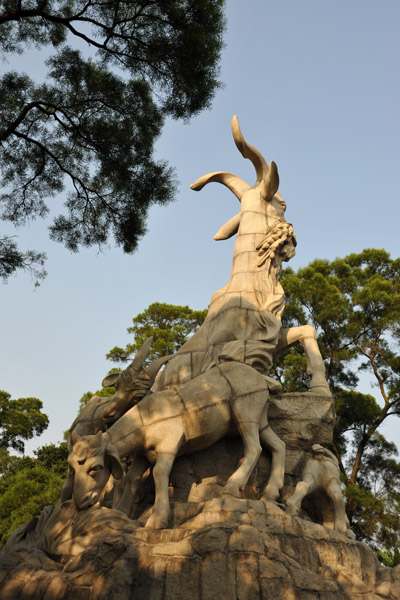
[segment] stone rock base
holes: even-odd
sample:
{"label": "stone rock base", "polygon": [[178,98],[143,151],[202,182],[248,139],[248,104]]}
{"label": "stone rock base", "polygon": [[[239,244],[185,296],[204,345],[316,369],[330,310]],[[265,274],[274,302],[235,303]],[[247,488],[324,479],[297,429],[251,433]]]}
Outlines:
{"label": "stone rock base", "polygon": [[76,513],[70,501],[56,508],[48,507],[37,521],[17,530],[0,553],[0,599],[6,600],[326,600],[400,600],[400,566],[393,569],[382,567],[368,547],[326,527],[287,515],[275,505],[256,500],[245,500],[226,497],[198,503],[175,503],[173,509],[174,529],[156,531],[144,528],[118,511],[98,506]]}

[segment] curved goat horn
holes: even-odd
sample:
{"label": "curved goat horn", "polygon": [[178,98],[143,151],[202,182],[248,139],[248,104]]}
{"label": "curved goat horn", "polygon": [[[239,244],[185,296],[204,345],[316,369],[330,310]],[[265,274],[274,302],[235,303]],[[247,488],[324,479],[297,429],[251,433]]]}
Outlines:
{"label": "curved goat horn", "polygon": [[152,363],[145,370],[144,368],[145,372],[149,377],[150,383],[151,383],[150,387],[154,382],[155,378],[162,366],[174,356],[173,354],[161,357]]}
{"label": "curved goat horn", "polygon": [[[117,381],[119,386],[123,389],[131,385],[136,378],[142,367],[143,363],[147,356],[151,345],[153,341],[153,337],[149,337],[143,344],[140,349],[135,356],[131,364],[119,374]],[[106,382],[107,376],[103,382],[103,387]]]}
{"label": "curved goat horn", "polygon": [[201,177],[190,186],[192,190],[199,191],[207,184],[211,182],[217,182],[221,183],[230,189],[240,201],[243,195],[251,186],[244,181],[244,180],[237,176],[228,172],[219,171],[207,174]]}
{"label": "curved goat horn", "polygon": [[257,176],[257,181],[265,180],[268,173],[268,166],[263,156],[257,149],[246,142],[243,136],[239,126],[238,120],[236,115],[234,115],[231,124],[232,132],[235,143],[238,149],[244,158],[251,160],[255,168]]}
{"label": "curved goat horn", "polygon": [[129,380],[132,381],[137,375],[140,371],[142,367],[143,363],[147,356],[149,352],[151,345],[153,341],[153,337],[151,336],[144,342],[140,349],[135,356],[131,364],[125,369],[123,373],[129,374]]}

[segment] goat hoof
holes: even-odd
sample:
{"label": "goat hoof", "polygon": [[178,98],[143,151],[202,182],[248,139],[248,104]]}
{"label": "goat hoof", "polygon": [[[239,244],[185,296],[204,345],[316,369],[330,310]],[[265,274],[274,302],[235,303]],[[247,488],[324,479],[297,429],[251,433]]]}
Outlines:
{"label": "goat hoof", "polygon": [[280,495],[280,491],[277,487],[273,486],[270,486],[265,489],[263,494],[262,495],[262,500],[270,502],[276,503]]}
{"label": "goat hoof", "polygon": [[155,529],[159,530],[160,529],[164,529],[168,527],[168,518],[167,520],[163,519],[158,515],[153,513],[149,518],[145,524],[145,528]]}
{"label": "goat hoof", "polygon": [[295,505],[288,502],[286,504],[286,513],[292,516],[298,516],[299,512],[298,508]]}
{"label": "goat hoof", "polygon": [[320,384],[313,386],[312,384],[310,387],[310,393],[318,395],[327,397],[327,396],[331,397],[332,395],[328,385],[326,384]]}
{"label": "goat hoof", "polygon": [[130,505],[129,507],[122,505],[124,504],[120,504],[115,507],[115,508],[129,517],[130,515]]}
{"label": "goat hoof", "polygon": [[220,496],[221,498],[226,497],[232,497],[241,499],[242,495],[238,487],[226,487],[221,491]]}

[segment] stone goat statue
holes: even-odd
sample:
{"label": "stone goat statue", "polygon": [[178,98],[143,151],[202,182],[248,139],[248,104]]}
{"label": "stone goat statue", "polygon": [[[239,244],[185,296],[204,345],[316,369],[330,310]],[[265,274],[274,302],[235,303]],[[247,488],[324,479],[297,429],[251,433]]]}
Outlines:
{"label": "stone goat statue", "polygon": [[[252,187],[237,176],[227,172],[212,172],[198,179],[191,187],[197,192],[210,182],[220,182],[234,193],[241,203],[241,211],[223,225],[214,237],[218,241],[237,234],[234,248],[232,270],[229,282],[212,296],[208,315],[201,327],[180,349],[161,374],[155,386],[157,390],[166,389],[193,379],[217,363],[222,353],[224,358],[243,362],[252,366],[266,376],[277,357],[299,340],[304,346],[311,382],[311,391],[323,395],[331,395],[325,377],[325,368],[317,345],[315,329],[308,325],[286,329],[281,328],[281,318],[285,303],[285,294],[279,282],[282,262],[294,257],[296,241],[291,224],[287,223],[284,217],[286,205],[278,191],[279,179],[277,168],[272,160],[269,167],[260,152],[244,140],[235,115],[231,123],[234,140],[243,157],[250,159],[255,168],[257,179]],[[275,385],[269,380],[271,390]]]}
{"label": "stone goat statue", "polygon": [[[130,408],[148,394],[161,367],[170,359],[171,355],[163,357],[155,361],[144,370],[143,363],[149,351],[153,338],[149,337],[144,343],[129,366],[120,372],[107,375],[102,382],[103,387],[115,386],[115,393],[110,397],[92,396],[72,424],[68,434],[68,449],[70,453],[72,446],[72,432],[81,436],[93,435],[99,432],[105,431],[107,427],[115,421]],[[74,472],[68,468],[68,474],[61,493],[61,502],[71,499],[74,481]]]}
{"label": "stone goat statue", "polygon": [[111,472],[114,477],[121,477],[123,472],[120,458],[132,456],[133,461],[128,473],[124,493],[117,508],[129,514],[134,496],[140,485],[142,476],[150,464],[154,464],[155,500],[153,511],[145,526],[157,529],[167,527],[170,513],[168,490],[170,472],[176,457],[209,447],[225,436],[239,432],[242,438],[244,447],[244,457],[238,469],[231,475],[222,493],[239,497],[261,453],[261,444],[270,450],[272,455],[271,473],[262,498],[267,501],[276,500],[283,485],[285,453],[285,445],[270,428],[267,417],[269,393],[266,379],[253,368],[240,362],[228,361],[215,366],[196,378],[173,389],[151,393],[130,409],[105,432],[82,438],[74,431],[71,436],[72,446],[68,461],[70,469],[74,472],[73,499],[78,509],[84,509],[98,502]]}
{"label": "stone goat statue", "polygon": [[[239,468],[231,475],[224,489],[225,493],[237,496],[246,484],[261,451],[260,442],[272,452],[271,474],[263,496],[267,500],[276,500],[283,485],[285,446],[268,425],[267,414],[269,390],[279,386],[267,376],[276,356],[299,340],[303,343],[311,376],[311,391],[330,396],[325,377],[325,371],[313,327],[305,326],[283,330],[280,324],[285,302],[284,292],[279,282],[282,263],[294,256],[296,243],[292,225],[286,222],[284,215],[286,206],[278,191],[279,179],[276,165],[271,161],[269,167],[261,154],[244,140],[235,116],[232,121],[232,132],[236,144],[243,157],[251,159],[256,171],[257,181],[251,186],[238,177],[226,172],[216,172],[203,176],[190,187],[200,191],[208,182],[220,182],[232,190],[241,203],[241,211],[220,228],[215,239],[226,239],[237,233],[231,277],[227,284],[213,295],[207,317],[202,326],[174,356],[155,382],[152,393],[127,411],[105,432],[80,440],[78,430],[71,435],[73,446],[68,460],[75,477],[73,496],[78,508],[85,508],[97,502],[109,473],[118,474],[121,467],[118,459],[133,456],[133,463],[127,475],[127,484],[118,507],[128,514],[132,503],[132,498],[149,463],[154,464],[155,496],[154,510],[147,523],[148,527],[161,528],[167,525],[169,516],[168,477],[176,456],[209,447],[227,434],[239,431],[244,444],[244,458]],[[115,417],[115,405],[109,415]]]}
{"label": "stone goat statue", "polygon": [[350,537],[355,537],[350,529],[350,525],[346,514],[344,499],[340,485],[340,478],[337,459],[332,452],[318,444],[312,445],[312,456],[307,460],[302,473],[302,480],[297,483],[294,493],[286,502],[287,508],[287,512],[295,516],[299,515],[303,499],[307,496],[317,491],[321,491],[325,493],[332,502],[334,521],[334,529]]}

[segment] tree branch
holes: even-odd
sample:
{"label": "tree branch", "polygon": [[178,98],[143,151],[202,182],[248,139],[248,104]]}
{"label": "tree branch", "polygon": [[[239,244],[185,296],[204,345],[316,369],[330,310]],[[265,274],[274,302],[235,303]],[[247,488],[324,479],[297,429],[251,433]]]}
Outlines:
{"label": "tree branch", "polygon": [[30,111],[35,108],[39,108],[42,103],[37,101],[27,104],[22,110],[16,119],[2,132],[0,132],[0,142],[5,140],[11,135],[15,132],[16,128],[20,125]]}

